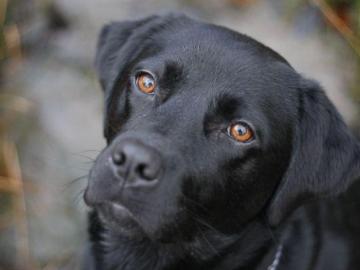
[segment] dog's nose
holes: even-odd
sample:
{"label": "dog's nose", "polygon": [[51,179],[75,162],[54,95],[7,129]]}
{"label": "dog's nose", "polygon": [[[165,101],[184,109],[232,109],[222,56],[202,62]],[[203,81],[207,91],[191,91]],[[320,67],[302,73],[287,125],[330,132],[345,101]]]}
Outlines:
{"label": "dog's nose", "polygon": [[126,184],[130,186],[149,186],[154,184],[155,180],[158,179],[162,168],[162,164],[160,156],[158,152],[153,148],[142,143],[142,142],[135,140],[130,139],[119,142],[112,153],[112,163],[115,170],[118,175],[126,181]]}

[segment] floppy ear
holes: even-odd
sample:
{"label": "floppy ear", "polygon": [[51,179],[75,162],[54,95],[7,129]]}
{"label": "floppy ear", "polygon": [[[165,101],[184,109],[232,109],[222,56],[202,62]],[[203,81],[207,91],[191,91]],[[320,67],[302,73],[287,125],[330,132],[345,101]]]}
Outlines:
{"label": "floppy ear", "polygon": [[288,168],[273,198],[268,213],[270,224],[275,226],[282,222],[294,209],[306,201],[338,194],[346,190],[349,185],[358,177],[360,177],[360,145],[350,133],[348,128],[335,108],[317,84],[310,81],[304,81],[299,93],[299,118],[294,139],[293,155]]}
{"label": "floppy ear", "polygon": [[105,90],[112,87],[116,79],[117,75],[121,73],[122,69],[139,50],[143,40],[145,38],[144,33],[148,32],[150,27],[158,17],[156,16],[152,16],[141,20],[135,21],[113,22],[106,25],[101,30],[98,40],[95,61],[95,66],[102,88]]}
{"label": "floppy ear", "polygon": [[[131,21],[115,22],[105,25],[102,29],[99,36],[95,60],[95,65],[100,81],[101,85],[104,90],[111,89],[128,65],[143,53],[146,46],[146,42],[152,40],[152,35],[166,26],[175,20],[184,22],[185,15],[173,13],[160,16],[156,15],[147,17],[139,20]],[[147,53],[151,54],[158,49],[153,45],[147,47]]]}

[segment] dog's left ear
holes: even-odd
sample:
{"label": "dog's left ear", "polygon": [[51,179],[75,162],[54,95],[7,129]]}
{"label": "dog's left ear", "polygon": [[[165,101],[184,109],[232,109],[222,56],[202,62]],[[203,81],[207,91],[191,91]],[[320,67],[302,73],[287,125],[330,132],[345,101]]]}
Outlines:
{"label": "dog's left ear", "polygon": [[[95,67],[103,90],[111,89],[115,84],[119,76],[121,76],[127,65],[132,63],[132,61],[142,53],[147,41],[151,41],[152,35],[171,23],[177,22],[182,23],[189,20],[187,17],[181,14],[174,13],[170,13],[165,15],[155,15],[143,18],[138,20],[113,22],[108,24],[103,27],[100,33],[97,45],[95,60]],[[156,51],[155,47],[150,50]]]}
{"label": "dog's left ear", "polygon": [[117,75],[121,73],[121,69],[129,62],[131,58],[135,57],[137,53],[141,48],[141,45],[151,28],[159,18],[158,16],[151,16],[140,20],[130,21],[112,22],[102,27],[98,40],[95,59],[95,67],[103,90],[105,90],[112,87]]}
{"label": "dog's left ear", "polygon": [[346,190],[355,179],[360,176],[360,145],[350,133],[348,128],[334,106],[326,96],[322,89],[315,82],[304,80],[299,90],[299,121],[297,125],[294,138],[293,155],[287,170],[276,191],[268,211],[269,222],[273,226],[279,225],[290,213],[303,203],[310,200],[326,197],[338,194]]}

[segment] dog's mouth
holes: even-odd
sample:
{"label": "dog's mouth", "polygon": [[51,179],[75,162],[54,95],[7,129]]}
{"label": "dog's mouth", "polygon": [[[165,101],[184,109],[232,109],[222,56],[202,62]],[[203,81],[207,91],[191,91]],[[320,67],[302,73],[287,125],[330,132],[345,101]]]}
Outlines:
{"label": "dog's mouth", "polygon": [[105,202],[100,204],[95,207],[96,208],[100,218],[106,226],[114,232],[118,232],[122,234],[133,235],[139,234],[142,230],[140,225],[136,218],[130,211],[130,210],[123,205],[118,203],[112,202]]}

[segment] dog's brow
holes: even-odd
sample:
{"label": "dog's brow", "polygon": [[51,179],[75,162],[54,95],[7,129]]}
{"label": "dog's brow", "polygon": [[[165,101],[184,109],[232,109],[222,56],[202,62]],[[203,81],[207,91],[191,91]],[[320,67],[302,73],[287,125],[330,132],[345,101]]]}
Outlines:
{"label": "dog's brow", "polygon": [[161,87],[161,95],[165,98],[169,97],[169,95],[173,94],[174,91],[179,84],[179,83],[183,82],[184,78],[183,73],[183,68],[181,64],[177,62],[169,60],[164,62],[164,70],[159,83]]}
{"label": "dog's brow", "polygon": [[213,112],[217,115],[221,115],[227,118],[227,117],[231,118],[238,108],[241,105],[242,101],[241,97],[237,96],[227,93],[221,93],[217,95],[212,99],[208,110]]}
{"label": "dog's brow", "polygon": [[166,61],[165,64],[164,72],[163,77],[164,83],[171,84],[177,83],[182,78],[183,70],[182,65],[174,61]]}

